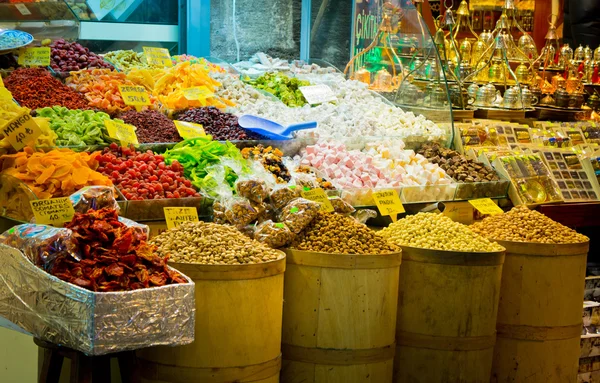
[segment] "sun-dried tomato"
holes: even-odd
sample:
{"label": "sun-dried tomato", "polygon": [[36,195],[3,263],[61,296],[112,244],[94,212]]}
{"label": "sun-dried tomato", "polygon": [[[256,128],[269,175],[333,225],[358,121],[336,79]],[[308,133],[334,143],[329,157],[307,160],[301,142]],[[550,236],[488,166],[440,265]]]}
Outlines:
{"label": "sun-dried tomato", "polygon": [[72,221],[64,226],[73,231],[72,239],[78,252],[82,259],[78,261],[67,255],[59,255],[50,271],[55,276],[66,281],[91,290],[104,292],[133,290],[149,287],[178,283],[187,283],[186,279],[180,274],[167,268],[166,264],[167,260],[160,257],[156,254],[156,247],[146,242],[147,238],[143,231],[133,227],[129,227],[118,221],[118,214],[116,210],[108,208],[98,210],[92,210],[87,213],[76,213]]}

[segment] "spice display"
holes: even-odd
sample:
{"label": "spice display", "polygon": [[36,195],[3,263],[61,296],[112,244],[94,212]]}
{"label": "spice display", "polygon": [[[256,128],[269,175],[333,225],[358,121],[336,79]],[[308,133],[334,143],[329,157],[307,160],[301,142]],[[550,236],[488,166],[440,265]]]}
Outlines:
{"label": "spice display", "polygon": [[[177,144],[171,149],[165,152],[164,157],[167,164],[177,161],[183,166],[186,177],[191,180],[196,187],[201,188],[204,186],[203,179],[208,173],[208,167],[219,163],[222,158],[230,158],[236,160],[242,160],[240,151],[232,144],[228,142],[223,144],[212,140],[210,136],[203,136],[185,140]],[[237,177],[230,177],[226,179],[232,187]]]}
{"label": "spice display", "polygon": [[101,57],[80,44],[76,42],[69,42],[62,39],[54,41],[50,46],[51,50],[51,68],[58,72],[78,71],[78,70],[90,68],[101,68],[114,69],[112,65],[104,61]]}
{"label": "spice display", "polygon": [[518,206],[505,213],[488,217],[482,221],[474,223],[471,227],[473,231],[493,240],[498,240],[522,242],[530,242],[555,244],[576,243],[589,242],[589,238],[559,223],[536,211],[528,209],[526,206]]}
{"label": "spice display", "polygon": [[238,180],[235,185],[235,189],[238,195],[246,198],[254,202],[258,203],[262,203],[269,195],[269,189],[264,181],[251,179],[249,180]]}
{"label": "spice display", "polygon": [[279,259],[281,257],[280,253],[258,242],[247,237],[234,227],[212,223],[198,222],[188,222],[154,237],[150,242],[158,246],[158,254],[162,257],[168,257],[169,261],[184,263],[215,264],[249,264],[266,262]]}
{"label": "spice display", "polygon": [[301,196],[300,192],[301,188],[297,187],[294,185],[276,187],[271,193],[269,198],[272,206],[278,210],[282,208],[295,199]]}
{"label": "spice display", "polygon": [[213,139],[221,141],[228,140],[256,140],[261,139],[260,135],[246,130],[240,127],[238,123],[238,118],[233,114],[221,112],[216,107],[203,107],[201,108],[189,109],[177,117],[178,120],[196,123],[202,125],[206,133],[211,135]]}
{"label": "spice display", "polygon": [[320,204],[303,198],[297,198],[286,205],[282,210],[280,216],[280,221],[284,223],[289,228],[292,233],[297,234],[301,232],[306,226],[308,226],[317,215],[320,209]]}
{"label": "spice display", "polygon": [[247,159],[256,160],[260,161],[263,165],[265,169],[274,175],[278,183],[285,183],[290,181],[291,177],[290,173],[282,159],[283,153],[277,148],[273,149],[271,146],[265,147],[262,144],[251,148],[244,148],[242,151],[242,156]]}
{"label": "spice display", "polygon": [[419,213],[415,215],[408,216],[392,224],[388,227],[376,233],[388,240],[401,246],[450,251],[473,252],[487,252],[504,251],[503,247],[483,237],[462,224],[455,222],[451,219],[441,214],[429,213]]}
{"label": "spice display", "polygon": [[192,182],[184,178],[182,166],[176,160],[167,165],[162,155],[156,155],[150,151],[140,152],[132,148],[125,148],[113,143],[109,148],[105,148],[101,155],[97,156],[98,165],[98,171],[108,176],[128,200],[135,200],[169,198],[198,197],[199,193],[192,187]]}
{"label": "spice display", "polygon": [[84,152],[78,153],[68,149],[57,149],[46,152],[35,152],[30,148],[26,148],[15,154],[0,155],[0,174],[10,175],[24,182],[39,199],[43,199],[68,196],[85,186],[99,185],[112,186],[111,180],[97,171],[98,161],[99,152],[89,154]]}
{"label": "spice display", "polygon": [[[66,84],[84,94],[88,102],[90,107],[97,108],[102,110],[112,115],[116,115],[125,111],[134,109],[134,107],[125,104],[121,96],[118,85],[127,85],[131,86],[136,85],[131,81],[126,79],[126,74],[106,69],[91,69],[72,72],[66,80]],[[152,103],[156,100],[150,95],[150,102]]]}
{"label": "spice display", "polygon": [[[228,100],[220,97],[214,94],[215,88],[221,85],[219,82],[213,79],[203,65],[199,64],[192,64],[188,61],[177,64],[173,67],[165,69],[164,74],[156,81],[152,92],[166,109],[175,111],[190,108],[196,108],[204,106],[214,106],[220,108],[224,108],[235,105]],[[186,89],[196,87],[205,87],[207,94],[197,99],[190,99],[186,98]]]}
{"label": "spice display", "polygon": [[88,109],[88,102],[82,94],[66,86],[52,76],[47,70],[40,68],[20,68],[13,72],[3,80],[6,88],[11,92],[14,99],[18,101],[20,105],[34,110],[40,108],[57,106],[61,106],[71,109]]}
{"label": "spice display", "polygon": [[254,239],[272,248],[280,248],[290,243],[294,237],[292,233],[286,225],[282,223],[276,223],[270,220],[257,224],[254,234]]}
{"label": "spice display", "polygon": [[118,212],[113,209],[102,209],[85,213],[76,213],[72,221],[64,226],[73,232],[71,240],[82,260],[78,261],[66,254],[60,254],[54,261],[50,271],[53,275],[63,280],[93,291],[107,292],[114,291],[125,291],[151,287],[162,286],[175,283],[187,283],[187,280],[176,271],[168,269],[166,265],[168,258],[161,258],[156,253],[156,247],[146,242],[146,235],[133,227],[129,227],[118,220]]}
{"label": "spice display", "polygon": [[163,114],[156,111],[146,110],[141,112],[129,111],[119,116],[125,123],[130,124],[136,127],[136,133],[139,143],[163,143],[178,142],[182,140],[173,122]]}
{"label": "spice display", "polygon": [[307,102],[298,87],[311,85],[310,82],[288,77],[282,74],[271,73],[267,73],[250,82],[250,84],[259,89],[261,89],[272,94],[281,100],[286,105],[290,107],[299,107],[305,105]]}
{"label": "spice display", "polygon": [[108,52],[104,55],[104,59],[112,64],[116,69],[127,72],[133,68],[148,68],[153,67],[148,64],[147,60],[143,52],[136,52],[132,50],[118,50]]}
{"label": "spice display", "polygon": [[388,254],[400,251],[394,244],[390,243],[385,239],[377,235],[363,224],[359,223],[353,218],[343,215],[335,213],[318,212],[316,217],[296,238],[290,248],[299,250],[330,253],[347,254]]}
{"label": "spice display", "polygon": [[59,106],[38,109],[36,112],[38,116],[48,119],[50,127],[58,136],[55,142],[57,146],[103,145],[111,142],[106,128],[104,124],[104,120],[110,120],[110,116],[102,112],[95,112],[91,110],[72,110]]}

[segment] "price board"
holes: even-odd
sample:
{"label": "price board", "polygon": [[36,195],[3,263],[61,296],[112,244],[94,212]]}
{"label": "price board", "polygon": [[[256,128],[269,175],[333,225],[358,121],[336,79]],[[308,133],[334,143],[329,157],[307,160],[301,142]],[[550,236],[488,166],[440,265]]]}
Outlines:
{"label": "price board", "polygon": [[482,214],[486,215],[487,214],[493,215],[496,214],[501,214],[505,212],[493,201],[489,198],[484,198],[482,199],[477,199],[468,201],[472,206]]}
{"label": "price board", "polygon": [[301,193],[302,197],[306,199],[320,203],[320,207],[321,211],[329,212],[333,212],[334,210],[333,206],[326,193],[322,188],[317,188],[311,189],[306,187]]}
{"label": "price board", "polygon": [[396,221],[397,214],[406,212],[400,199],[397,191],[393,189],[388,190],[381,190],[373,191],[372,195],[377,207],[379,211],[382,216],[391,216],[392,221]]}
{"label": "price board", "polygon": [[42,133],[40,129],[26,109],[24,112],[7,123],[1,130],[2,135],[6,137],[7,141],[12,145],[14,149],[18,151],[24,148],[28,143],[36,140]]}
{"label": "price board", "polygon": [[67,197],[58,198],[29,201],[36,220],[36,224],[40,224],[60,226],[66,222],[71,221],[75,213],[71,200]]}
{"label": "price board", "polygon": [[198,222],[199,219],[196,207],[165,207],[164,210],[165,219],[168,229],[174,228],[185,222]]}
{"label": "price board", "polygon": [[107,129],[109,136],[114,139],[119,140],[122,146],[137,145],[139,144],[135,131],[137,129],[132,125],[127,124],[112,120],[105,120],[104,123]]}
{"label": "price board", "polygon": [[180,135],[184,139],[188,139],[203,136],[207,135],[206,134],[202,125],[184,121],[175,120],[174,122],[176,127]]}
{"label": "price board", "polygon": [[173,66],[170,54],[168,50],[164,48],[150,47],[143,47],[143,50],[146,57],[147,62],[149,65],[153,65],[165,67],[169,67]]}
{"label": "price board", "polygon": [[50,47],[34,47],[32,48],[26,48],[20,51],[18,59],[18,64],[24,66],[50,66]]}

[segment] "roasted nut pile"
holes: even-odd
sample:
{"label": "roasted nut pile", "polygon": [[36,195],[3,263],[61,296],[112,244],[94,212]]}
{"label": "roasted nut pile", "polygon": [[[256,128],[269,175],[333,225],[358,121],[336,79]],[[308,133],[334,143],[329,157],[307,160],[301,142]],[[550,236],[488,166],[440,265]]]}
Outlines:
{"label": "roasted nut pile", "polygon": [[388,240],[401,246],[405,246],[438,250],[472,252],[492,252],[505,250],[503,247],[477,234],[464,225],[453,221],[449,218],[441,214],[427,213],[420,213],[415,215],[409,216],[394,223],[377,233]]}
{"label": "roasted nut pile", "polygon": [[399,249],[382,237],[378,236],[364,225],[359,223],[354,219],[344,215],[333,213],[319,212],[316,218],[297,236],[290,248],[301,250],[319,252],[345,254],[387,254],[399,251]]}
{"label": "roasted nut pile", "polygon": [[249,264],[266,262],[278,259],[281,254],[258,242],[247,237],[234,227],[212,223],[198,222],[187,222],[173,229],[167,231],[153,238],[150,242],[158,246],[158,254],[162,257],[169,256],[169,261],[183,263],[192,263],[221,265],[228,264]]}
{"label": "roasted nut pile", "polygon": [[498,181],[499,179],[497,175],[493,169],[487,167],[483,164],[479,163],[467,158],[456,151],[443,147],[437,143],[426,144],[417,152],[439,166],[451,177],[460,182],[475,182]]}
{"label": "roasted nut pile", "polygon": [[472,230],[488,238],[498,240],[524,242],[549,243],[559,244],[588,242],[589,238],[563,225],[552,220],[546,216],[536,211],[528,209],[526,206],[518,206],[504,214],[496,215],[485,218],[483,221],[477,222],[471,226]]}

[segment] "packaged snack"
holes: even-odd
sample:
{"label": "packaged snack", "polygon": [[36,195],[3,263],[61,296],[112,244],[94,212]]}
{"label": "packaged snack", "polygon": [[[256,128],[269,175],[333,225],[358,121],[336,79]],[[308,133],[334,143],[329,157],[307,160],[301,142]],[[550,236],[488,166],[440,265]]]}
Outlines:
{"label": "packaged snack", "polygon": [[244,179],[240,178],[235,184],[235,188],[238,195],[246,198],[253,202],[262,203],[269,195],[268,187],[264,181],[255,179]]}
{"label": "packaged snack", "polygon": [[74,193],[69,197],[73,205],[75,212],[85,213],[91,209],[98,210],[104,208],[110,208],[119,211],[119,206],[115,199],[114,188],[105,186],[88,186],[90,187],[85,187]]}
{"label": "packaged snack", "polygon": [[272,248],[279,248],[289,244],[293,240],[294,236],[288,227],[282,223],[276,223],[270,220],[268,220],[256,226],[254,233],[254,239]]}
{"label": "packaged snack", "polygon": [[320,204],[303,198],[297,198],[286,205],[282,210],[280,217],[280,221],[284,223],[295,235],[302,231],[305,227],[309,225],[316,216],[320,209]]}
{"label": "packaged snack", "polygon": [[226,224],[227,220],[225,214],[226,209],[224,205],[220,202],[216,200],[213,204],[213,222],[219,224]]}
{"label": "packaged snack", "polygon": [[335,212],[341,214],[351,214],[355,212],[356,211],[353,206],[339,197],[330,197],[329,199],[333,207]]}
{"label": "packaged snack", "polygon": [[273,190],[270,195],[270,202],[274,209],[278,210],[282,208],[290,202],[296,198],[300,197],[301,193],[301,188],[294,185],[277,185]]}
{"label": "packaged snack", "polygon": [[225,207],[225,217],[230,224],[236,226],[236,227],[245,226],[249,224],[258,218],[258,212],[252,205],[248,199],[241,197],[233,197],[222,202]]}

